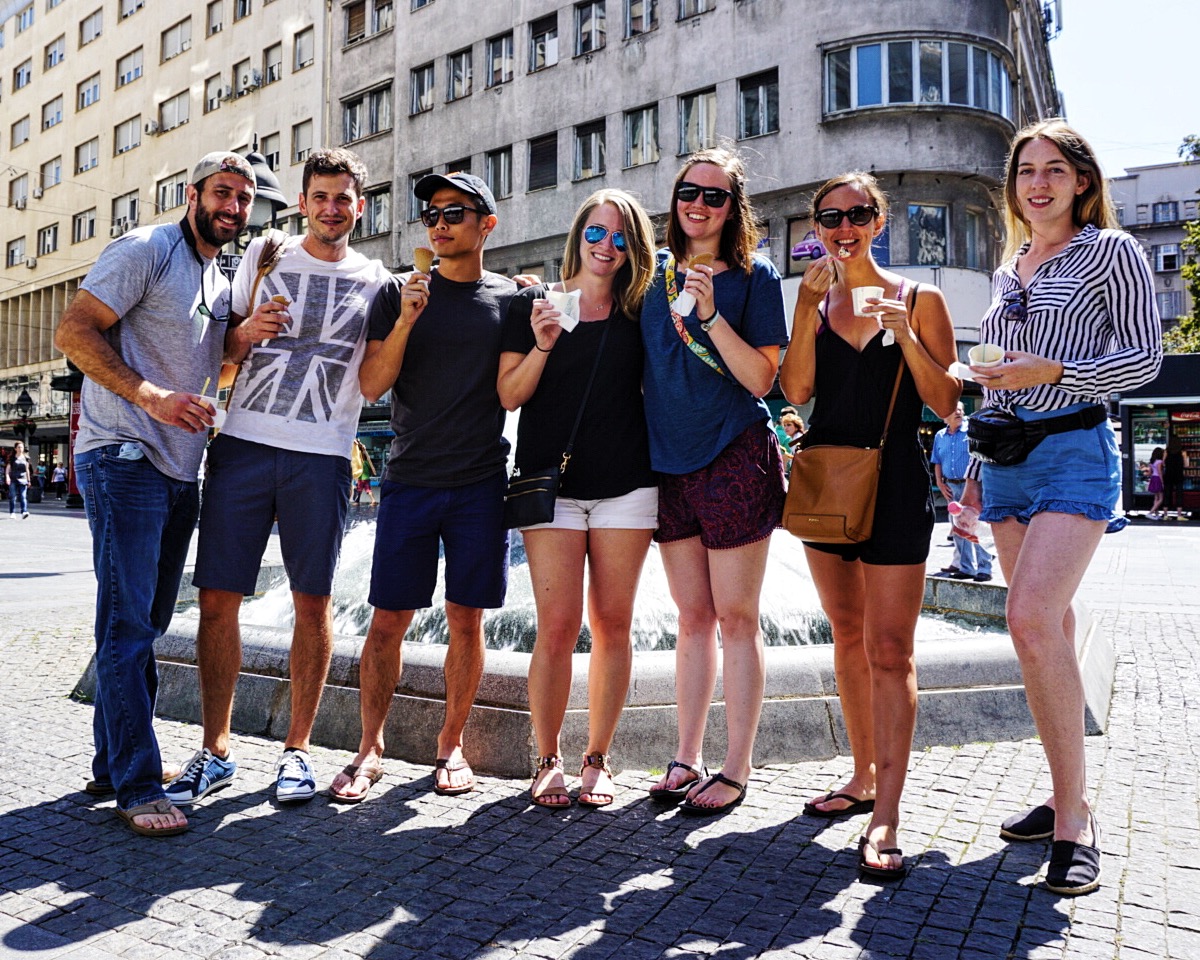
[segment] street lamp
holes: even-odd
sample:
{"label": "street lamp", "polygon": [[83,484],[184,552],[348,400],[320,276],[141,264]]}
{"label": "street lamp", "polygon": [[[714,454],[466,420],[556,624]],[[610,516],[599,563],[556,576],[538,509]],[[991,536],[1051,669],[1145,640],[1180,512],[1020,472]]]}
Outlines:
{"label": "street lamp", "polygon": [[21,439],[28,448],[30,438],[36,433],[37,425],[29,419],[35,405],[27,389],[23,389],[14,405],[19,416],[14,422],[13,429],[14,435]]}
{"label": "street lamp", "polygon": [[264,157],[258,150],[258,139],[256,135],[251,151],[245,158],[251,166],[255,175],[256,189],[255,197],[248,221],[248,228],[254,236],[260,234],[265,227],[274,226],[277,213],[289,204],[282,193],[280,183]]}

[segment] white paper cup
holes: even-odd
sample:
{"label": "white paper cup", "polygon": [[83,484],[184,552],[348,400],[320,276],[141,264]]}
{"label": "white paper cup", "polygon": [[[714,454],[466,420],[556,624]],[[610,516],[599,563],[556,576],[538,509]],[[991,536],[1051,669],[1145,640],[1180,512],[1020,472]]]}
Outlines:
{"label": "white paper cup", "polygon": [[877,286],[869,286],[852,287],[851,292],[854,314],[858,316],[875,316],[875,314],[869,314],[865,312],[869,305],[865,302],[869,298],[883,299],[884,288]]}
{"label": "white paper cup", "polygon": [[577,325],[579,318],[579,312],[580,290],[566,292],[562,291],[546,290],[545,298],[563,315],[559,323],[565,331],[570,332]]}
{"label": "white paper cup", "polygon": [[971,347],[968,352],[968,358],[972,366],[983,367],[993,367],[1002,363],[1004,359],[1004,351],[1002,347],[996,345],[983,343]]}
{"label": "white paper cup", "polygon": [[227,411],[221,406],[218,398],[214,396],[202,396],[200,401],[211,405],[214,409],[212,429],[220,430],[223,426],[226,418]]}

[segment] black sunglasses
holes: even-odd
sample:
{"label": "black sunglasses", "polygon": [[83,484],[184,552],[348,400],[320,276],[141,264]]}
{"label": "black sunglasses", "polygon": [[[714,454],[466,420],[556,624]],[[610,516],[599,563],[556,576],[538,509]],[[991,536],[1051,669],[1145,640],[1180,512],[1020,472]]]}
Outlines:
{"label": "black sunglasses", "polygon": [[702,194],[705,205],[711,208],[722,208],[732,196],[732,192],[723,188],[709,187],[704,187],[685,181],[680,181],[675,188],[675,196],[678,201],[690,203],[696,200]]}
{"label": "black sunglasses", "polygon": [[465,214],[469,211],[482,215],[487,214],[484,210],[459,204],[453,204],[441,208],[430,206],[421,212],[420,217],[425,226],[432,228],[438,224],[439,217],[443,218],[448,225],[456,225],[463,222]]}
{"label": "black sunglasses", "polygon": [[835,208],[827,208],[820,210],[814,215],[814,219],[818,224],[827,229],[836,229],[845,217],[854,226],[866,226],[879,216],[879,209],[873,205],[856,205],[846,210]]}
{"label": "black sunglasses", "polygon": [[[597,244],[610,234],[609,230],[602,225],[590,224],[583,229],[583,238],[590,244]],[[624,252],[626,248],[626,242],[624,234],[620,231],[611,231],[612,246],[619,252]]]}
{"label": "black sunglasses", "polygon": [[1028,314],[1026,289],[1022,288],[1017,290],[1010,291],[1001,295],[1001,302],[1002,306],[1000,315],[1002,320],[1020,323],[1027,321]]}

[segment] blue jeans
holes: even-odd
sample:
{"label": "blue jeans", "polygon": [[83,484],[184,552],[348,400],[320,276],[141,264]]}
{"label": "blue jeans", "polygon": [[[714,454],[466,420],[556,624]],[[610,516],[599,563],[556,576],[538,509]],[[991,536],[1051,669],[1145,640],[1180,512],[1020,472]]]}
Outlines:
{"label": "blue jeans", "polygon": [[[981,544],[972,542],[953,534],[954,556],[951,564],[965,574],[976,575],[990,574],[992,569],[992,556]],[[965,482],[957,482],[946,480],[947,485],[952,491],[953,499],[960,501],[965,487]]]}
{"label": "blue jeans", "polygon": [[15,481],[9,485],[9,509],[10,515],[28,512],[27,500],[28,484],[19,483]]}
{"label": "blue jeans", "polygon": [[158,681],[153,645],[170,624],[188,547],[199,513],[199,484],[172,479],[155,468],[136,444],[113,444],[75,456],[75,469],[93,540],[93,560],[98,583],[95,630],[97,687],[93,727],[95,747],[93,777],[113,781],[119,808],[125,809],[164,798],[160,752],[152,724]]}

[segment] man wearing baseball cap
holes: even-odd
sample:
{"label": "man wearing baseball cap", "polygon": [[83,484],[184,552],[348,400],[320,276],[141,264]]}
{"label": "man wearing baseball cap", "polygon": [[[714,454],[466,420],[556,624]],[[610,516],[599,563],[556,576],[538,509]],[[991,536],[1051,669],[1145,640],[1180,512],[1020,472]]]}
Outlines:
{"label": "man wearing baseball cap", "polygon": [[333,800],[351,803],[363,800],[380,775],[384,726],[401,670],[401,643],[417,609],[432,606],[441,543],[445,558],[445,603],[450,642],[445,661],[446,710],[435,753],[434,791],[446,795],[462,794],[474,788],[474,775],[463,754],[463,731],[481,679],[484,657],[482,610],[503,606],[507,582],[508,539],[502,516],[508,443],[503,437],[504,414],[496,389],[502,323],[517,287],[512,281],[483,269],[483,245],[497,224],[495,199],[483,179],[459,172],[424,177],[415,185],[415,196],[428,204],[421,214],[438,266],[391,279],[376,295],[369,314],[366,355],[359,375],[364,395],[372,402],[391,389],[391,426],[395,435],[381,488],[369,600],[375,609],[360,660],[361,741],[358,755],[329,787]]}
{"label": "man wearing baseball cap", "polygon": [[216,151],[199,160],[186,191],[187,213],[181,222],[136,228],[110,243],[92,267],[57,328],[55,345],[85,373],[74,465],[93,539],[93,560],[98,583],[95,631],[96,655],[93,779],[86,787],[91,794],[116,793],[117,813],[139,834],[158,838],[187,830],[187,818],[165,798],[160,752],[152,726],[157,679],[152,643],[169,625],[190,539],[199,513],[198,472],[214,410],[201,397],[219,374],[230,307],[230,284],[214,260],[222,246],[245,229],[256,188],[252,167],[237,154]]}

